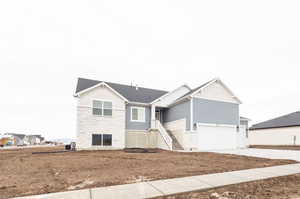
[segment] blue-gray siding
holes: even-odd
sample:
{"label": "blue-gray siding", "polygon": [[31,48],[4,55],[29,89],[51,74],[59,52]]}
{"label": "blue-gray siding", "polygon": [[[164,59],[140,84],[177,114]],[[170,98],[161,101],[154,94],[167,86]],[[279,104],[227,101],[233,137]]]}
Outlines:
{"label": "blue-gray siding", "polygon": [[193,108],[194,112],[193,117],[193,122],[196,123],[203,123],[222,124],[235,125],[239,125],[239,105],[237,104],[225,102],[210,100],[197,98],[193,98]]}
{"label": "blue-gray siding", "polygon": [[[140,106],[128,104],[127,106],[126,104],[126,129],[129,130],[148,130],[150,128],[151,122],[151,108],[149,107]],[[132,106],[137,107],[144,107],[145,109],[145,122],[132,122],[131,119],[131,108]]]}
{"label": "blue-gray siding", "polygon": [[188,100],[176,105],[169,108],[164,111],[164,115],[163,120],[165,122],[170,122],[185,118],[186,118],[186,124],[187,130],[190,130],[190,115],[191,117],[190,110],[190,100]]}

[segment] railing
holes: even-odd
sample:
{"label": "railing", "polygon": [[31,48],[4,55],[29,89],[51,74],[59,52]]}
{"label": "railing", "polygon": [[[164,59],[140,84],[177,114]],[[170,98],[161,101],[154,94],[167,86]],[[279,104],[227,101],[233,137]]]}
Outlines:
{"label": "railing", "polygon": [[164,128],[159,120],[156,120],[155,123],[156,127],[158,130],[160,134],[163,138],[170,150],[172,150],[172,146],[173,142],[172,144],[173,140],[172,139],[166,131],[165,128]]}

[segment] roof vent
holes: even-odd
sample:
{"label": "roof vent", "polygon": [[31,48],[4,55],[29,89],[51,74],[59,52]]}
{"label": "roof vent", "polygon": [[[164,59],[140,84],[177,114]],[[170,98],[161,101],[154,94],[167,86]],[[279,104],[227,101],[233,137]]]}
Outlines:
{"label": "roof vent", "polygon": [[139,88],[137,84],[136,85],[136,90],[140,89]]}

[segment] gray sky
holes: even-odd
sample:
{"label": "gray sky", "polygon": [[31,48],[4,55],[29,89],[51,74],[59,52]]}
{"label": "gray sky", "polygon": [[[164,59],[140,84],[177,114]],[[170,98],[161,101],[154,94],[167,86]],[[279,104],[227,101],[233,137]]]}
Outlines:
{"label": "gray sky", "polygon": [[184,83],[195,87],[212,78],[219,77],[226,83],[243,102],[241,106],[241,115],[251,118],[253,123],[291,112],[300,110],[300,68],[300,1],[283,0],[223,1],[225,0],[200,1],[154,0],[150,1],[138,0],[134,1],[128,0],[53,0],[49,1],[37,0],[10,0],[0,2],[0,132],[41,133],[48,138],[75,137],[75,100],[72,96],[76,85],[77,77],[82,77],[128,84],[133,83],[146,87],[171,90]]}

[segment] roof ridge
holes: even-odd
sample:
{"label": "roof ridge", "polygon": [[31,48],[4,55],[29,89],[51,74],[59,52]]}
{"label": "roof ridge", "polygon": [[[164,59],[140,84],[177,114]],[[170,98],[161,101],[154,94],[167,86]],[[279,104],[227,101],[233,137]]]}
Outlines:
{"label": "roof ridge", "polygon": [[[131,85],[119,83],[106,81],[91,79],[83,78],[79,77],[78,79],[82,79],[87,80],[98,82],[100,83],[103,82],[111,84],[115,84],[125,86],[131,87],[135,87],[135,85]],[[169,91],[158,89],[153,88],[149,88],[138,86],[138,88],[153,90],[165,92],[169,92]]]}
{"label": "roof ridge", "polygon": [[253,125],[253,126],[267,122],[281,118],[294,114],[299,112],[300,114],[300,111],[295,111],[297,112],[294,112],[282,115],[274,117],[275,118],[271,119],[261,122],[258,123]]}

